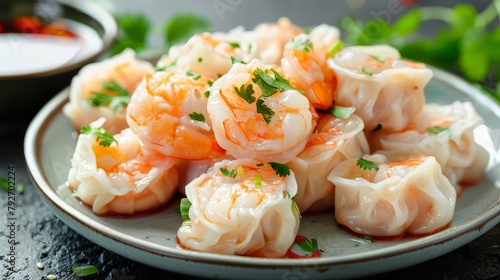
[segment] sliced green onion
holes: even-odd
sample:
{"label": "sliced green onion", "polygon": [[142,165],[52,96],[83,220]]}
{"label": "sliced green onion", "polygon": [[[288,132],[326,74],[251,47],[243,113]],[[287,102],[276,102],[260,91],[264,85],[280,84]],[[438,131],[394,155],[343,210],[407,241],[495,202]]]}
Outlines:
{"label": "sliced green onion", "polygon": [[256,174],[254,175],[254,179],[255,187],[257,188],[261,188],[262,186],[262,178],[260,174]]}
{"label": "sliced green onion", "polygon": [[189,215],[189,210],[192,204],[191,203],[188,198],[182,198],[180,202],[180,211],[181,217],[183,221],[190,220]]}
{"label": "sliced green onion", "polygon": [[17,192],[21,194],[24,192],[24,185],[22,183],[18,183],[17,186]]}
{"label": "sliced green onion", "polygon": [[383,63],[385,62],[387,58],[383,56],[373,55],[371,55],[371,57],[380,62]]}
{"label": "sliced green onion", "polygon": [[371,236],[363,236],[362,239],[363,241],[371,243],[373,242],[373,237]]}
{"label": "sliced green onion", "polygon": [[343,41],[339,40],[333,44],[332,45],[329,50],[329,55],[330,57],[334,57],[344,46],[344,45]]}
{"label": "sliced green onion", "polygon": [[240,177],[243,177],[245,174],[245,172],[242,166],[240,164],[237,168],[237,172]]}
{"label": "sliced green onion", "polygon": [[89,265],[85,265],[87,266],[82,266],[74,267],[73,270],[74,274],[79,277],[83,277],[95,274],[99,271],[98,270],[95,266]]}
{"label": "sliced green onion", "polygon": [[351,107],[335,106],[330,112],[332,115],[338,118],[347,119],[354,113],[356,109],[355,107]]}
{"label": "sliced green onion", "polygon": [[363,67],[362,70],[362,72],[369,76],[372,76],[373,74],[373,72],[372,72],[366,68]]}

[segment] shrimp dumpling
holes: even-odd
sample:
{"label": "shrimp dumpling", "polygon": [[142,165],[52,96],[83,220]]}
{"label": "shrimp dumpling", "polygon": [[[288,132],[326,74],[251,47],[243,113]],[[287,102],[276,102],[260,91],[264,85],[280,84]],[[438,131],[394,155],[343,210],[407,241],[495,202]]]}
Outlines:
{"label": "shrimp dumpling", "polygon": [[453,216],[456,202],[456,191],[447,178],[442,174],[440,165],[434,157],[420,156],[409,157],[403,160],[388,160],[383,154],[364,155],[363,159],[377,166],[369,168],[362,164],[358,167],[358,160],[354,159],[346,160],[335,167],[327,178],[335,185],[335,216],[338,223],[346,226],[353,231],[360,234],[382,237],[398,236],[407,232],[414,234],[430,234],[443,228],[449,224]]}
{"label": "shrimp dumpling", "polygon": [[303,149],[314,127],[313,114],[308,99],[296,89],[290,86],[277,70],[254,59],[249,64],[235,63],[229,72],[214,82],[211,88],[207,108],[217,143],[230,155],[236,158],[253,158],[268,162],[286,163],[296,156]]}
{"label": "shrimp dumpling", "polygon": [[[97,214],[113,213],[118,214],[132,214],[143,211],[154,209],[168,202],[176,192],[178,177],[178,173],[175,167],[176,160],[157,153],[144,147],[138,137],[128,128],[113,137],[117,140],[109,146],[102,146],[96,135],[92,134],[80,134],[74,154],[71,160],[72,165],[68,177],[69,186],[74,190],[76,197],[80,198],[84,203],[91,206],[93,211]],[[105,120],[101,118],[89,125],[93,128],[100,128]]]}
{"label": "shrimp dumpling", "polygon": [[294,171],[298,186],[298,193],[295,200],[301,212],[325,210],[334,207],[334,186],[327,178],[328,175],[335,166],[346,159],[358,158],[370,152],[366,138],[363,132],[364,125],[362,120],[357,116],[353,114],[347,119],[343,119],[335,117],[329,114],[320,115],[316,128],[307,143],[305,148],[294,159],[286,164]]}
{"label": "shrimp dumpling", "polygon": [[197,178],[186,186],[186,195],[191,203],[189,211],[189,220],[184,221],[177,233],[178,240],[181,246],[187,249],[206,252],[234,255],[241,255],[276,258],[283,257],[293,243],[299,227],[300,221],[299,213],[293,200],[297,192],[297,187],[292,170],[288,176],[284,177],[277,175],[271,165],[258,160],[250,159],[238,159],[236,160],[225,160],[217,163],[206,173]]}
{"label": "shrimp dumpling", "polygon": [[476,183],[481,180],[489,158],[488,152],[474,140],[474,129],[478,127],[482,122],[481,118],[476,112],[473,106],[470,102],[461,102],[457,101],[449,105],[429,104],[425,105],[425,112],[429,117],[430,120],[425,129],[417,130],[412,130],[396,133],[382,133],[377,136],[373,137],[373,143],[379,147],[378,153],[391,157],[404,156],[415,154],[423,154],[435,157],[442,167],[444,173],[455,186],[457,190],[461,190],[458,184],[463,183]]}
{"label": "shrimp dumpling", "polygon": [[[155,71],[154,67],[149,62],[142,60],[136,58],[134,50],[126,49],[121,53],[110,58],[84,66],[72,80],[70,87],[69,102],[63,108],[63,112],[71,121],[76,129],[79,130],[81,126],[87,125],[103,116],[107,120],[103,128],[113,134],[115,134],[128,127],[125,119],[127,102],[121,102],[129,97],[125,94],[132,94],[145,75],[151,74]],[[124,95],[121,101],[114,103],[107,101],[104,103],[91,102],[91,98],[95,97],[93,92],[102,93],[109,96],[118,95],[115,88],[122,88],[120,94]],[[110,87],[104,87],[102,83],[115,83]]]}
{"label": "shrimp dumpling", "polygon": [[345,106],[354,106],[358,115],[365,121],[365,127],[369,132],[381,124],[384,131],[400,131],[409,127],[418,126],[418,121],[423,118],[422,113],[425,102],[424,89],[434,73],[422,63],[415,63],[401,59],[398,51],[390,46],[381,45],[377,46],[360,46],[346,47],[327,62],[336,75],[337,81],[337,90],[335,98],[336,105]]}

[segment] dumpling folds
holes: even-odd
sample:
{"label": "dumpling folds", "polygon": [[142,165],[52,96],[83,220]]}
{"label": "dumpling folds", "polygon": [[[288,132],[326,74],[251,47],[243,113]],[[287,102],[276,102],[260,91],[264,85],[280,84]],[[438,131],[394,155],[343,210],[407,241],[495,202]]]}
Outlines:
{"label": "dumpling folds", "polygon": [[263,257],[283,257],[293,243],[300,224],[299,214],[293,199],[297,192],[297,187],[293,171],[286,177],[279,177],[269,164],[254,159],[239,159],[234,161],[225,160],[217,163],[206,173],[197,178],[185,187],[186,195],[192,205],[189,210],[189,216],[190,220],[184,221],[177,234],[180,245],[185,248],[200,251],[233,255],[245,255]]}
{"label": "dumpling folds", "polygon": [[430,156],[434,156],[441,165],[444,173],[455,186],[459,190],[458,183],[477,183],[482,177],[490,156],[487,151],[475,141],[473,133],[474,129],[482,123],[482,120],[475,110],[472,104],[468,102],[461,102],[457,101],[449,105],[429,104],[425,105],[425,113],[429,116],[430,120],[425,129],[419,130],[409,130],[404,132],[396,133],[382,134],[376,137],[375,142],[378,142],[380,149],[377,153],[381,153],[390,157],[407,156],[417,154],[424,154]]}
{"label": "dumpling folds", "polygon": [[335,101],[338,106],[356,106],[356,113],[364,120],[366,130],[370,131],[380,125],[387,131],[400,131],[412,125],[416,125],[415,121],[422,111],[425,103],[424,89],[434,73],[423,64],[402,60],[398,51],[387,45],[378,46],[359,46],[347,47],[342,50],[334,57],[328,60],[329,67],[334,71],[338,81]]}
{"label": "dumpling folds", "polygon": [[329,114],[319,116],[318,123],[304,150],[295,158],[287,164],[291,168],[295,174],[298,186],[298,193],[295,200],[301,212],[312,211],[319,211],[331,208],[334,204],[334,186],[326,177],[336,165],[346,159],[357,158],[369,153],[369,149],[366,138],[363,132],[364,125],[362,120],[354,114],[348,119],[337,118]]}
{"label": "dumpling folds", "polygon": [[382,155],[363,156],[363,158],[374,163],[378,166],[378,171],[374,169],[363,169],[357,165],[357,159],[347,160],[336,166],[327,178],[335,184],[335,216],[338,223],[346,226],[353,231],[360,234],[383,237],[398,236],[407,232],[414,234],[429,234],[441,229],[450,223],[453,216],[456,200],[456,193],[454,188],[446,177],[442,174],[440,166],[434,157],[419,156],[398,161],[389,161]]}
{"label": "dumpling folds", "polygon": [[[120,214],[131,214],[156,208],[168,202],[176,192],[178,177],[177,169],[174,165],[177,160],[159,154],[143,147],[137,136],[130,129],[126,129],[114,137],[119,144],[113,142],[109,147],[104,147],[99,144],[100,140],[93,134],[80,134],[77,143],[74,154],[71,160],[72,166],[69,172],[68,179],[69,186],[75,191],[75,195],[85,203],[91,206],[93,211],[97,214],[115,213]],[[91,127],[101,127],[104,120],[102,118],[90,124]]]}

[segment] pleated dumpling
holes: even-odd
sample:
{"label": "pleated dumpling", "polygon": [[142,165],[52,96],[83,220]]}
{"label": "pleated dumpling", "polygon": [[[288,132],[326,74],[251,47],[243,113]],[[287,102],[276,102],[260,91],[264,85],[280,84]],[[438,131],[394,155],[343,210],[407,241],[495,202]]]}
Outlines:
{"label": "pleated dumpling", "polygon": [[369,152],[368,144],[363,131],[364,126],[363,122],[358,116],[353,114],[347,119],[337,118],[330,114],[326,114],[319,117],[316,128],[308,141],[304,150],[299,153],[298,156],[286,164],[294,171],[298,186],[298,193],[295,200],[301,212],[326,210],[333,207],[334,203],[334,187],[332,183],[327,180],[327,176],[336,165],[344,160],[354,158],[358,158]]}
{"label": "pleated dumpling", "polygon": [[104,130],[99,130],[106,119],[101,118],[88,126],[92,129],[100,132],[99,136],[93,133],[79,135],[74,154],[71,160],[72,166],[69,172],[68,179],[69,186],[74,190],[76,196],[91,207],[96,214],[114,213],[127,215],[154,209],[166,203],[175,195],[178,181],[178,173],[175,165],[178,160],[160,154],[144,147],[137,136],[128,127],[119,134],[114,135],[115,142],[102,145]]}
{"label": "pleated dumpling", "polygon": [[410,126],[419,125],[414,121],[422,119],[417,117],[422,113],[425,102],[424,89],[434,73],[422,63],[416,63],[400,59],[400,53],[395,49],[386,45],[360,46],[346,47],[328,61],[328,65],[335,73],[337,80],[337,90],[335,98],[336,105],[356,107],[356,113],[364,120],[366,130],[370,131],[380,125],[386,131],[400,131]]}
{"label": "pleated dumpling", "polygon": [[429,234],[439,230],[448,225],[453,217],[456,201],[456,191],[447,178],[442,174],[440,166],[434,157],[416,156],[402,160],[390,161],[382,155],[367,155],[360,159],[347,160],[336,166],[328,177],[331,182],[335,184],[335,216],[338,223],[346,226],[354,232],[365,235],[384,237],[398,236],[407,232],[414,234]]}
{"label": "pleated dumpling", "polygon": [[406,156],[416,154],[424,154],[430,156],[434,156],[441,165],[444,173],[459,191],[460,187],[456,184],[465,183],[476,183],[481,180],[489,158],[488,152],[474,140],[474,129],[482,123],[482,119],[476,112],[473,106],[470,102],[461,102],[457,101],[449,105],[429,104],[425,105],[425,112],[429,117],[430,121],[427,124],[425,129],[417,130],[409,130],[404,132],[387,134],[381,133],[373,138],[373,142],[380,150],[377,152],[391,157],[400,156]]}
{"label": "pleated dumpling", "polygon": [[[274,170],[271,164],[252,159],[239,159],[235,160],[225,160],[217,163],[208,171],[188,184],[185,189],[187,198],[191,203],[189,210],[189,220],[184,221],[177,234],[180,245],[184,248],[199,251],[233,255],[243,255],[263,257],[283,257],[293,243],[300,224],[299,213],[293,200],[297,192],[297,187],[293,172],[286,176]],[[277,170],[282,170],[276,166]]]}

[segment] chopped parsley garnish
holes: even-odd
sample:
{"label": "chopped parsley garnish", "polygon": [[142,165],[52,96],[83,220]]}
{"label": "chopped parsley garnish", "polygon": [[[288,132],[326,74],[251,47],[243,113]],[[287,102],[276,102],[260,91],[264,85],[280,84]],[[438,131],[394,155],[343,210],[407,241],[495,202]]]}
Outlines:
{"label": "chopped parsley garnish", "polygon": [[285,46],[286,49],[295,49],[300,51],[309,52],[313,50],[313,45],[312,43],[307,36],[303,36],[299,35],[300,36],[293,37]]}
{"label": "chopped parsley garnish", "polygon": [[213,85],[214,81],[212,80],[208,80],[207,82],[208,86],[212,87],[211,86]]}
{"label": "chopped parsley garnish", "polygon": [[268,97],[274,94],[279,90],[281,92],[288,90],[296,90],[302,93],[302,91],[295,88],[290,85],[289,81],[282,77],[276,70],[272,69],[271,70],[274,74],[274,78],[258,67],[253,73],[254,78],[251,80],[259,86],[262,92],[262,96]]}
{"label": "chopped parsley garnish", "polygon": [[356,164],[356,166],[358,166],[364,170],[368,170],[375,169],[375,171],[378,171],[379,169],[379,167],[372,161],[367,160],[363,158],[359,158]]}
{"label": "chopped parsley garnish", "polygon": [[330,46],[329,51],[329,55],[330,57],[334,57],[339,51],[343,49],[344,45],[343,41],[339,40]]}
{"label": "chopped parsley garnish", "polygon": [[231,63],[233,64],[237,63],[246,64],[248,64],[242,60],[235,57],[231,56]]}
{"label": "chopped parsley garnish", "polygon": [[249,84],[246,88],[244,84],[242,84],[239,89],[235,86],[234,88],[237,94],[248,103],[250,104],[254,102],[255,102],[256,98],[253,95],[255,91],[253,89],[253,85],[251,84]]}
{"label": "chopped parsley garnish", "polygon": [[380,62],[383,63],[385,62],[387,58],[384,56],[375,55],[371,55],[371,57]]}
{"label": "chopped parsley garnish", "polygon": [[233,48],[240,48],[240,44],[236,42],[228,42],[229,45]]}
{"label": "chopped parsley garnish", "polygon": [[335,106],[334,108],[330,110],[330,113],[334,116],[338,118],[347,119],[355,112],[356,108],[354,107],[349,107]]}
{"label": "chopped parsley garnish", "polygon": [[377,131],[382,130],[383,127],[382,124],[377,124],[377,125],[373,130],[372,128],[372,132],[376,132]]}
{"label": "chopped parsley garnish", "polygon": [[186,73],[187,75],[192,77],[194,79],[192,80],[197,80],[201,78],[201,75],[197,73],[195,73],[191,71],[187,71]]}
{"label": "chopped parsley garnish", "polygon": [[363,73],[369,76],[372,76],[373,75],[373,71],[372,73],[369,69],[363,67],[361,70]]}
{"label": "chopped parsley garnish", "polygon": [[193,120],[201,122],[204,122],[205,120],[205,118],[203,114],[201,113],[193,112],[189,114],[189,117]]}
{"label": "chopped parsley garnish", "polygon": [[93,134],[97,137],[96,141],[98,141],[102,139],[99,143],[101,146],[106,147],[110,146],[114,141],[117,145],[118,143],[117,141],[110,132],[106,131],[105,129],[101,127],[97,128],[93,128],[88,125],[87,126],[83,126],[80,131],[81,134],[85,134],[90,135],[88,134]]}
{"label": "chopped parsley garnish", "polygon": [[205,97],[207,97],[207,99],[210,95],[210,91],[208,90],[204,92]]}
{"label": "chopped parsley garnish", "polygon": [[427,128],[425,131],[430,134],[434,134],[436,135],[448,129],[449,129],[450,126],[435,126],[433,127]]}
{"label": "chopped parsley garnish", "polygon": [[101,83],[101,87],[109,91],[111,93],[107,93],[100,91],[94,91],[90,93],[94,96],[87,99],[90,105],[94,107],[98,107],[107,106],[112,110],[116,112],[120,111],[123,108],[128,105],[131,96],[130,92],[118,83],[112,80],[110,81]]}
{"label": "chopped parsley garnish", "polygon": [[181,215],[182,221],[185,221],[190,220],[189,215],[189,210],[192,204],[191,203],[188,198],[182,198],[180,202],[180,205],[179,210]]}
{"label": "chopped parsley garnish", "polygon": [[275,171],[277,173],[275,174],[281,177],[285,177],[289,175],[290,175],[290,171],[289,167],[285,164],[282,164],[274,162],[268,162]]}
{"label": "chopped parsley garnish", "polygon": [[273,110],[264,104],[264,100],[260,98],[257,101],[256,111],[262,115],[266,123],[270,123],[273,115],[275,114]]}
{"label": "chopped parsley garnish", "polygon": [[223,175],[227,177],[234,178],[236,177],[237,173],[237,171],[235,169],[231,170],[226,169],[228,168],[222,168],[221,166],[220,170]]}
{"label": "chopped parsley garnish", "polygon": [[204,58],[200,57],[196,60],[200,63],[204,60],[202,59]]}
{"label": "chopped parsley garnish", "polygon": [[323,250],[319,249],[318,246],[317,240],[313,238],[310,240],[306,238],[305,239],[305,240],[301,242],[297,242],[297,244],[303,251],[308,252],[313,252],[318,251],[323,252]]}
{"label": "chopped parsley garnish", "polygon": [[98,271],[98,270],[95,266],[89,265],[85,265],[87,266],[82,266],[74,267],[73,270],[74,274],[79,277],[83,277],[92,275],[97,273]]}

